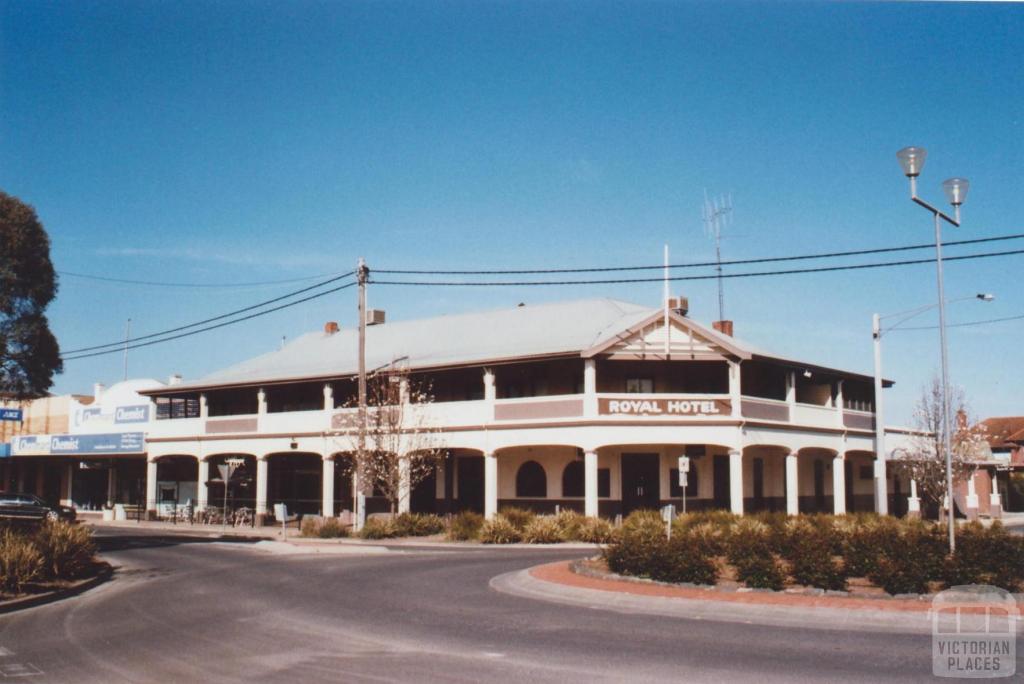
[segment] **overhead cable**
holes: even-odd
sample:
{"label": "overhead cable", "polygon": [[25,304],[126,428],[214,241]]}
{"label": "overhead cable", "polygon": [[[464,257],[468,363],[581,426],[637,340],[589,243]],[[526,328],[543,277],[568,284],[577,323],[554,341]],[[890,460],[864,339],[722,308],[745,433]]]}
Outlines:
{"label": "overhead cable", "polygon": [[142,336],[114,342],[66,351],[63,355],[75,354],[112,347],[116,347],[120,350],[124,349],[125,344],[130,345],[135,342],[155,338],[227,318],[293,297],[300,294],[311,291],[354,275],[355,271],[350,271],[315,284],[256,304],[189,324]]}
{"label": "overhead cable", "polygon": [[[370,279],[371,283],[381,285],[435,286],[553,286],[663,282],[666,278],[658,277],[639,278],[543,281],[399,281]],[[740,278],[869,269],[934,263],[934,258],[835,266],[769,271],[722,274],[679,276],[671,276],[667,279],[672,282],[706,280],[720,278]],[[944,257],[943,261],[954,261],[1024,254],[1024,249]]]}
{"label": "overhead cable", "polygon": [[[217,324],[167,337],[127,346],[129,350],[150,346],[182,338],[249,320],[281,310],[349,288],[357,284],[355,281],[343,285],[265,310],[242,317]],[[113,349],[68,357],[63,357],[62,360],[69,361],[115,353],[123,352],[125,347],[123,345],[121,349]]]}
{"label": "overhead cable", "polygon": [[[420,270],[374,269],[374,273],[413,275],[499,275],[610,272],[652,270],[664,269],[664,264],[654,265],[583,268],[547,269],[491,270]],[[934,248],[935,242],[904,246],[777,257],[767,257],[722,261],[720,265],[739,265],[846,257]],[[1019,239],[1024,239],[1024,233],[1000,236],[943,242],[943,246],[947,247]],[[669,268],[679,269],[718,266],[718,261],[670,264]]]}

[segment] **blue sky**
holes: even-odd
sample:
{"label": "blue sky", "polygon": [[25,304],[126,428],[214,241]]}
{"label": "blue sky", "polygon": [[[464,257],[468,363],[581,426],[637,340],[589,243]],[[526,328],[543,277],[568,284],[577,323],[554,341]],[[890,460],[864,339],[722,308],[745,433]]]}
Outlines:
{"label": "blue sky", "polygon": [[[973,182],[961,229],[946,232],[949,240],[1024,232],[1021,46],[1024,42],[1024,6],[1012,4],[690,3],[424,3],[12,2],[0,1],[0,187],[34,205],[51,235],[57,269],[130,279],[202,283],[245,283],[348,271],[362,255],[372,268],[532,268],[659,263],[667,241],[674,261],[706,260],[714,252],[701,227],[702,192],[732,193],[735,210],[722,249],[732,259],[923,243],[932,239],[930,216],[912,204],[893,153],[911,143],[930,149],[919,192],[938,203],[942,179],[961,174]],[[917,267],[736,280],[726,283],[726,312],[741,337],[783,354],[865,372],[871,370],[870,317],[936,301],[933,267]],[[64,350],[118,340],[129,316],[138,335],[217,315],[285,292],[293,285],[194,290],[111,284],[65,276],[49,317]],[[232,327],[130,353],[130,376],[193,378],[269,349],[328,320],[355,325],[355,293],[351,290]],[[951,330],[951,370],[979,415],[1020,414],[1023,320]],[[370,303],[398,319],[578,297],[607,296],[658,305],[661,285],[530,288],[371,288]],[[1021,256],[948,264],[947,289],[950,299],[987,290],[997,301],[952,305],[951,323],[1024,314]],[[885,374],[898,382],[887,394],[891,421],[907,423],[921,387],[938,367],[937,332],[906,330],[885,337]],[[55,391],[88,391],[93,382],[121,379],[122,357],[116,355],[69,362]],[[689,281],[672,287],[690,297],[692,316],[705,322],[716,318],[715,284]],[[1024,240],[957,250],[1020,249]],[[934,312],[912,322],[935,325]]]}

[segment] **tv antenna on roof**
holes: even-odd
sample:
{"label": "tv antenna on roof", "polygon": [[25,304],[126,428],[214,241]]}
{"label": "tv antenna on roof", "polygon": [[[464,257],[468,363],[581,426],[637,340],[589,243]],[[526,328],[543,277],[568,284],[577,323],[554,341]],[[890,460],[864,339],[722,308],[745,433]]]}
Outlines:
{"label": "tv antenna on roof", "polygon": [[718,295],[718,320],[724,320],[724,299],[721,252],[721,237],[722,231],[728,224],[732,208],[732,201],[731,194],[709,199],[705,188],[702,213],[705,235],[714,240],[715,246]]}

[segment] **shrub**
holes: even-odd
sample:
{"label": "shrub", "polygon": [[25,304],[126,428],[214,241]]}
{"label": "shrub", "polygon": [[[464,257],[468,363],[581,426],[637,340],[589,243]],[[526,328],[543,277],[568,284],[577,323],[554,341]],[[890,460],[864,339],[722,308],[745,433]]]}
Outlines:
{"label": "shrub", "polygon": [[600,518],[585,518],[578,532],[577,540],[583,542],[601,544],[609,544],[616,540],[616,531],[612,524],[607,520]]}
{"label": "shrub", "polygon": [[538,516],[529,522],[522,534],[522,540],[528,543],[543,544],[548,544],[559,543],[563,541],[563,530],[557,516]]}
{"label": "shrub", "polygon": [[89,529],[77,526],[61,521],[43,523],[35,535],[34,542],[43,561],[42,575],[48,579],[73,579],[83,576],[91,567],[96,550]]}
{"label": "shrub", "polygon": [[556,521],[562,541],[580,541],[588,518],[573,510],[570,509],[561,511],[552,518]]}
{"label": "shrub", "polygon": [[665,526],[656,513],[638,511],[632,514],[626,519],[620,532],[621,538],[604,549],[603,555],[610,569],[615,573],[646,577],[663,576],[668,572],[661,567],[668,561],[665,551]]}
{"label": "shrub", "polygon": [[742,581],[749,587],[767,589],[778,591],[784,587],[785,581],[785,575],[773,554],[769,554],[765,556],[746,558],[741,565],[736,565],[737,578]]}
{"label": "shrub", "polygon": [[711,522],[702,522],[687,528],[674,523],[673,528],[673,539],[679,536],[685,538],[690,545],[706,556],[719,556],[724,554],[726,550],[726,532],[720,527]]}
{"label": "shrub", "polygon": [[880,555],[868,577],[875,584],[891,594],[912,593],[927,593],[929,589],[929,582],[939,576],[943,565],[945,554],[945,543],[940,530],[936,526],[918,521],[904,522],[894,545],[879,551]]}
{"label": "shrub", "polygon": [[515,527],[511,521],[502,514],[498,514],[491,519],[484,522],[479,532],[480,540],[486,544],[507,544],[520,542],[522,538],[522,534],[520,530]]}
{"label": "shrub", "polygon": [[771,529],[762,522],[751,518],[743,518],[732,527],[726,542],[726,553],[729,561],[736,569],[737,578],[745,583],[748,587],[778,590],[784,586],[785,577],[773,552]]}
{"label": "shrub", "polygon": [[8,530],[0,533],[0,589],[8,593],[20,593],[25,585],[39,579],[43,576],[45,564],[44,558],[36,546],[27,536]]}
{"label": "shrub", "polygon": [[484,521],[483,516],[478,513],[470,511],[463,511],[452,517],[449,524],[448,535],[449,539],[455,541],[466,541],[476,539],[479,534]]}
{"label": "shrub", "polygon": [[394,526],[391,520],[372,518],[367,520],[365,524],[359,532],[359,536],[363,539],[368,539],[370,540],[391,538],[396,536]]}
{"label": "shrub", "polygon": [[869,577],[877,570],[879,559],[892,557],[900,547],[900,521],[887,517],[871,516],[854,520],[847,528],[842,551],[848,575],[855,577]]}
{"label": "shrub", "polygon": [[967,524],[958,530],[956,552],[945,559],[942,570],[943,583],[948,587],[966,584],[986,584],[999,587],[1011,592],[1018,590],[1024,578],[1024,540],[1009,535],[998,520],[988,530],[978,523]]}
{"label": "shrub", "polygon": [[335,518],[328,518],[323,520],[317,531],[318,538],[340,538],[349,536],[349,529]]}
{"label": "shrub", "polygon": [[714,559],[715,554],[708,552],[711,547],[705,538],[708,534],[721,534],[708,523],[703,523],[682,534],[673,534],[672,538],[665,543],[665,562],[660,565],[661,570],[654,579],[670,582],[686,582],[707,585],[714,585],[718,579],[719,569]]}
{"label": "shrub", "polygon": [[786,526],[785,555],[791,563],[791,574],[796,584],[831,590],[844,590],[846,586],[846,575],[843,566],[833,557],[837,546],[841,547],[837,540],[838,534],[830,521],[810,521],[794,517]]}
{"label": "shrub", "polygon": [[720,530],[727,531],[741,518],[735,514],[728,511],[717,509],[708,509],[684,514],[677,517],[679,524],[684,528],[691,527],[707,523]]}
{"label": "shrub", "polygon": [[537,515],[531,510],[517,507],[506,507],[501,509],[500,513],[505,519],[509,523],[520,533],[524,531],[526,527]]}
{"label": "shrub", "polygon": [[445,528],[444,520],[437,515],[413,513],[402,513],[393,522],[395,536],[403,537],[408,536],[416,537],[433,535],[443,532]]}

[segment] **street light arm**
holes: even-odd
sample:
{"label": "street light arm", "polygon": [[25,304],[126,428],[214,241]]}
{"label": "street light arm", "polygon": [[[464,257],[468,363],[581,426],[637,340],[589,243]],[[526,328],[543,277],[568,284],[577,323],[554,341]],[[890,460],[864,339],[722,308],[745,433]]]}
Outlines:
{"label": "street light arm", "polygon": [[[922,199],[918,197],[912,188],[911,198],[915,203],[931,212],[955,227],[960,227],[959,215],[955,218],[951,217]],[[959,214],[959,207],[955,213]]]}

